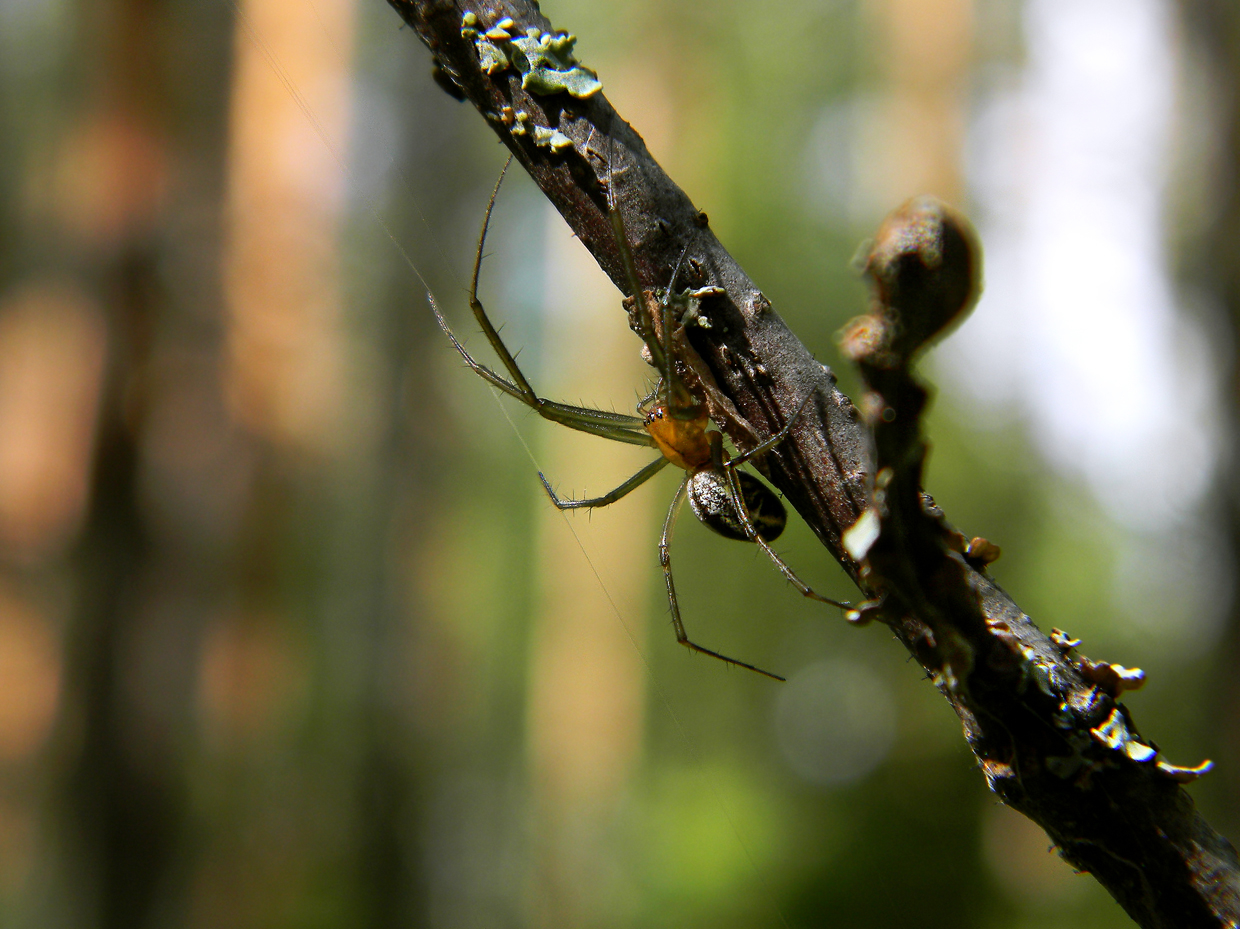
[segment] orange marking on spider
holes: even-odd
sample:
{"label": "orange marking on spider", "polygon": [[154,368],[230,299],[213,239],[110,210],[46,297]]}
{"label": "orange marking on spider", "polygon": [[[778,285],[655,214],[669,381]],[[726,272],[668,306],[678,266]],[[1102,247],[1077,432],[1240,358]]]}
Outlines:
{"label": "orange marking on spider", "polygon": [[[638,315],[641,334],[660,377],[654,391],[638,405],[636,416],[578,407],[538,397],[489,318],[477,294],[484,242],[506,165],[489,199],[478,241],[469,295],[472,313],[506,371],[507,377],[476,361],[455,336],[432,294],[427,295],[439,324],[469,368],[494,387],[524,403],[548,421],[615,441],[657,448],[661,455],[609,493],[590,499],[561,499],[541,472],[539,476],[552,503],[561,510],[603,507],[614,503],[650,479],[670,462],[686,472],[668,509],[658,547],[677,642],[691,650],[781,681],[778,675],[704,647],[689,639],[682,620],[670,564],[670,542],[676,517],[686,497],[695,516],[710,529],[727,538],[756,543],[783,575],[803,596],[847,610],[850,604],[821,596],[804,583],[768,544],[781,534],[786,524],[786,511],[776,494],[754,476],[738,469],[740,465],[782,443],[811,397],[807,397],[780,430],[748,451],[730,459],[701,399],[694,396],[677,376],[672,330],[683,324],[683,316],[674,318],[673,301],[685,302],[686,294],[673,294],[686,246],[661,299],[645,300],[650,293],[638,280],[622,219],[613,199],[609,203],[610,218],[631,293],[647,311]],[[700,288],[687,296],[719,291],[715,288]],[[654,317],[656,309],[660,317],[657,336]]]}

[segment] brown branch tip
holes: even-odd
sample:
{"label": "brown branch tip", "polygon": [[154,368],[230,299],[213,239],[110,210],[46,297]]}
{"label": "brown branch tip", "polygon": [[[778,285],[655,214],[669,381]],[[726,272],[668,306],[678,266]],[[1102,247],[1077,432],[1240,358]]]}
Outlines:
{"label": "brown branch tip", "polygon": [[1144,672],[1082,656],[1078,642],[1059,630],[1044,634],[986,572],[999,546],[958,532],[921,487],[926,448],[920,425],[929,395],[910,370],[922,348],[968,314],[978,294],[982,251],[966,219],[929,197],[910,201],[883,222],[865,266],[875,290],[870,311],[851,322],[840,336],[843,355],[858,366],[868,388],[857,408],[837,390],[830,369],[813,359],[715,237],[703,214],[663,172],[632,128],[611,109],[595,73],[574,59],[572,37],[554,28],[530,0],[388,0],[432,52],[435,79],[451,93],[475,107],[621,289],[631,289],[609,216],[613,208],[623,216],[636,276],[650,293],[666,283],[684,254],[683,281],[700,292],[713,325],[688,327],[677,350],[693,389],[708,402],[711,416],[742,451],[779,430],[810,396],[789,436],[759,464],[867,595],[848,617],[859,625],[875,619],[891,628],[956,711],[987,783],[999,798],[1043,826],[1068,864],[1094,875],[1142,927],[1240,926],[1240,866],[1233,846],[1202,819],[1182,786],[1210,770],[1209,762],[1186,768],[1166,762],[1117,698],[1145,682]]}

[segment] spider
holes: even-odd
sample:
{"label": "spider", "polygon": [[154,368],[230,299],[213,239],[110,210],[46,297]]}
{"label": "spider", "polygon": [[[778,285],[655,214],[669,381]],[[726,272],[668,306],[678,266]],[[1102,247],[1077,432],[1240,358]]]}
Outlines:
{"label": "spider", "polygon": [[526,379],[477,296],[484,244],[496,198],[512,158],[508,159],[486,206],[474,260],[468,299],[474,316],[509,376],[505,377],[477,361],[452,332],[432,293],[427,295],[439,324],[469,368],[496,388],[524,403],[543,418],[579,431],[625,443],[656,448],[662,454],[607,494],[587,499],[559,498],[543,473],[538,474],[552,503],[560,510],[605,507],[621,499],[672,463],[686,472],[667,510],[658,547],[677,642],[693,651],[783,682],[785,678],[698,644],[688,637],[680,612],[670,561],[670,545],[676,517],[686,497],[695,516],[707,527],[726,538],[755,543],[803,596],[844,609],[851,605],[819,595],[803,582],[768,544],[782,533],[787,520],[785,508],[773,491],[739,466],[783,442],[810,396],[782,428],[750,450],[732,457],[724,450],[721,433],[713,426],[704,401],[693,395],[676,375],[671,332],[683,321],[673,318],[673,292],[684,252],[659,303],[661,319],[660,334],[655,333],[652,311],[642,312],[642,293],[620,215],[613,201],[608,209],[616,241],[637,306],[641,333],[660,376],[652,392],[637,404],[637,416],[573,406],[539,397]]}

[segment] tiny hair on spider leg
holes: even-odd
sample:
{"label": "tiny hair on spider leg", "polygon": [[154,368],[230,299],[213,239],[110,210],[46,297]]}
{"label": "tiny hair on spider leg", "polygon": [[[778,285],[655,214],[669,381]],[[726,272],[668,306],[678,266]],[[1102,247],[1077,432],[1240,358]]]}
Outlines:
{"label": "tiny hair on spider leg", "polygon": [[723,447],[723,437],[710,418],[705,401],[693,393],[678,375],[674,331],[681,326],[688,292],[676,293],[676,281],[690,248],[684,247],[665,289],[645,289],[637,275],[624,224],[614,196],[614,176],[607,179],[609,217],[636,310],[639,330],[660,377],[653,390],[637,403],[636,416],[561,403],[538,396],[489,317],[477,293],[486,236],[500,188],[511,160],[510,156],[489,197],[477,243],[469,289],[469,303],[475,319],[500,362],[502,373],[476,360],[456,336],[432,293],[427,297],[438,323],[467,366],[487,383],[524,404],[546,420],[599,437],[655,449],[661,454],[608,493],[587,499],[561,498],[541,471],[538,475],[552,504],[560,511],[608,507],[638,488],[671,463],[685,472],[666,514],[657,550],[677,642],[694,652],[782,681],[780,676],[701,645],[690,639],[682,618],[671,567],[670,546],[677,515],[686,498],[696,519],[724,538],[753,542],[802,596],[845,610],[851,604],[822,596],[806,585],[770,546],[786,526],[787,512],[775,492],[740,466],[783,442],[814,394],[808,395],[779,430],[746,452],[730,457]]}

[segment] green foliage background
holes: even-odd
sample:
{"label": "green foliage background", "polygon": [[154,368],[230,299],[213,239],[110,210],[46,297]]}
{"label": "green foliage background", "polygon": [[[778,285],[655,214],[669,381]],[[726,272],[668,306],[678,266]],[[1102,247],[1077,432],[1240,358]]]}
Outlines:
{"label": "green foliage background", "polygon": [[[121,615],[146,658],[183,683],[153,692],[132,648],[110,653],[138,811],[129,842],[166,828],[150,889],[130,910],[107,906],[111,854],[88,821],[107,805],[73,779],[81,759],[71,663],[53,732],[35,753],[4,762],[0,809],[29,839],[0,841],[0,921],[7,925],[445,926],[786,926],[1119,927],[1130,923],[1103,890],[1056,859],[1045,836],[990,797],[947,706],[883,628],[848,629],[833,612],[799,599],[754,552],[681,520],[674,556],[685,619],[700,640],[788,675],[793,691],[684,652],[668,627],[654,543],[673,483],[665,476],[606,513],[571,520],[576,535],[618,610],[580,617],[639,652],[636,742],[610,789],[583,799],[540,789],[540,750],[530,731],[544,589],[550,532],[573,548],[567,522],[549,530],[536,471],[556,429],[492,396],[458,361],[426,307],[414,264],[477,349],[464,295],[475,233],[504,153],[481,120],[430,82],[428,54],[384,3],[356,7],[350,139],[326,140],[347,163],[345,207],[338,230],[347,436],[319,458],[232,424],[226,428],[249,463],[237,519],[212,522],[211,507],[137,466],[142,518],[165,550],[186,551],[185,562],[151,561],[143,583],[175,587],[175,603]],[[815,126],[829,109],[884,92],[879,5],[855,0],[759,4],[558,0],[543,11],[579,37],[577,52],[801,339],[853,389],[856,381],[836,357],[833,334],[865,305],[866,291],[849,266],[858,243],[896,201],[844,209],[806,193]],[[1003,545],[993,573],[1037,622],[1083,637],[1088,654],[1148,670],[1151,683],[1128,701],[1142,728],[1178,763],[1192,764],[1218,747],[1211,703],[1219,655],[1176,649],[1172,633],[1145,634],[1114,582],[1122,553],[1150,543],[1110,520],[1086,490],[1042,465],[1018,417],[992,427],[957,399],[939,396],[928,426],[934,446],[927,487],[959,528]],[[236,6],[173,0],[158,10],[161,67],[178,76],[164,120],[182,144],[171,200],[205,211],[163,216],[153,240],[163,298],[160,345],[193,345],[220,365],[228,322],[217,287],[220,178],[185,193],[197,161],[225,174],[230,49],[267,41],[261,27],[234,29]],[[5,291],[55,265],[91,284],[109,249],[65,239],[39,209],[41,170],[100,94],[92,23],[125,24],[95,3],[66,0],[16,23],[44,48],[5,65],[3,80]],[[536,385],[556,382],[558,358],[590,357],[591,344],[563,344],[567,270],[557,263],[569,236],[524,177],[505,186],[484,265],[484,296]],[[229,611],[263,616],[272,658],[241,684],[262,724],[220,731],[202,700],[206,645]],[[6,560],[5,583],[35,593],[66,655],[73,646],[85,543],[73,538],[34,568]],[[963,106],[995,70],[1021,66],[1019,4],[979,5]],[[820,770],[850,770],[847,718],[891,727],[872,764],[836,781],[800,770],[779,735],[783,712],[820,740]],[[779,547],[816,588],[848,597],[846,579],[796,520]],[[593,474],[550,474],[561,489],[596,489],[642,460],[592,439]],[[626,409],[646,387],[631,337],[632,377],[561,399]],[[1234,825],[1235,798],[1208,780],[1192,790],[1211,818]],[[638,517],[651,527],[647,538],[618,555],[597,539]],[[629,560],[643,562],[644,590],[610,588]],[[157,390],[175,390],[184,373],[172,354]],[[841,682],[853,680],[874,699],[851,709]],[[1180,608],[1170,594],[1140,606],[1165,613]],[[570,554],[563,574],[591,570]],[[608,324],[624,327],[617,294]]]}

